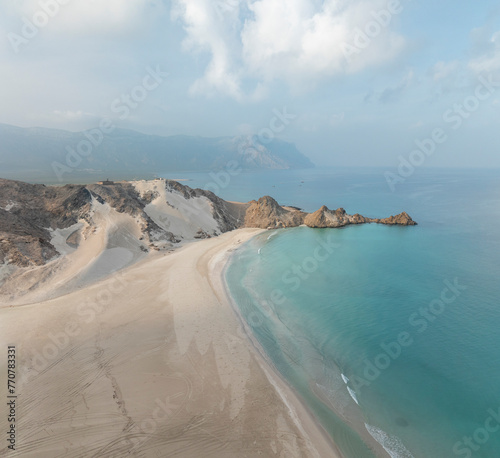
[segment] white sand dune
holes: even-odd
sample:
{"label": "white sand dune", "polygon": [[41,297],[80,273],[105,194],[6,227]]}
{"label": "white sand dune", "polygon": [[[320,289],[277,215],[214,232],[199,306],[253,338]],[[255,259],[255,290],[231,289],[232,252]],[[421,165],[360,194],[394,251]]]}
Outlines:
{"label": "white sand dune", "polygon": [[[11,457],[120,457],[129,456],[152,457],[247,457],[268,456],[291,457],[326,457],[339,456],[330,440],[314,422],[289,388],[274,374],[248,341],[226,296],[221,273],[230,251],[260,230],[244,229],[187,245],[171,254],[158,252],[102,280],[48,301],[15,307],[1,307],[0,335],[1,345],[16,344],[18,357],[18,433],[17,452],[8,452]],[[89,240],[89,264],[104,246],[104,234],[114,223],[134,228],[132,221],[118,220],[116,215],[107,215],[108,226]],[[6,380],[5,359],[2,359],[0,379]],[[6,432],[6,416],[0,417],[0,428]],[[0,447],[1,457],[7,453],[5,441]]]}
{"label": "white sand dune", "polygon": [[193,240],[196,234],[200,229],[206,233],[212,235],[217,235],[221,233],[217,222],[213,217],[211,201],[203,196],[187,199],[180,193],[166,188],[163,180],[156,181],[141,181],[133,182],[135,189],[142,195],[149,192],[153,192],[157,197],[145,207],[145,211],[157,225],[166,230],[179,235],[184,240]]}
{"label": "white sand dune", "polygon": [[[44,265],[21,269],[6,265],[0,265],[0,301],[15,305],[19,305],[43,301],[65,294],[99,280],[116,271],[145,258],[149,250],[172,250],[196,239],[201,232],[205,236],[215,236],[221,233],[219,225],[213,214],[213,204],[204,196],[187,198],[177,189],[166,186],[165,180],[134,181],[132,184],[140,195],[151,194],[156,197],[144,209],[145,213],[162,229],[174,235],[179,243],[174,244],[166,240],[163,233],[149,235],[145,232],[146,222],[142,216],[133,217],[130,213],[117,211],[107,203],[101,203],[93,197],[89,218],[65,229],[49,229],[52,235],[51,243],[61,255]],[[68,243],[68,238],[74,233],[78,233],[79,244]]]}
{"label": "white sand dune", "polygon": [[[9,279],[0,289],[0,301],[14,305],[18,305],[42,301],[67,293],[106,276],[144,257],[146,253],[139,248],[145,245],[138,240],[142,237],[141,222],[135,219],[129,214],[118,212],[107,204],[101,204],[94,199],[92,206],[92,214],[93,226],[83,220],[68,229],[52,231],[53,235],[52,242],[62,256],[55,259],[45,265],[15,270]],[[79,231],[81,235],[79,246],[75,249],[66,243],[66,239],[73,231]]]}

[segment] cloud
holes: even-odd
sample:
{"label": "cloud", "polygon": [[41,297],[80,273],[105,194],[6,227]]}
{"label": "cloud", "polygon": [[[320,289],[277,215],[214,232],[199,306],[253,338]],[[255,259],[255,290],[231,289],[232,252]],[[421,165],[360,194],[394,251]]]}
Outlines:
{"label": "cloud", "polygon": [[439,81],[447,79],[456,73],[460,67],[460,62],[455,60],[455,61],[446,62],[442,61],[437,62],[433,67],[430,72],[431,76],[434,81]]}
{"label": "cloud", "polygon": [[351,74],[391,61],[399,55],[405,46],[405,39],[391,30],[391,25],[396,21],[395,16],[403,10],[402,5],[397,12],[387,12],[387,2],[383,0],[328,0],[321,2],[314,0],[256,0],[214,2],[210,0],[177,0],[174,8],[173,19],[182,21],[186,34],[184,45],[188,52],[208,53],[209,57],[203,76],[194,82],[192,89],[193,94],[207,94],[222,93],[239,100],[261,98],[273,82],[283,81],[295,89],[312,86],[324,80],[341,75]]}
{"label": "cloud", "polygon": [[478,74],[481,73],[491,73],[500,71],[500,31],[496,31],[489,39],[485,41],[482,47],[483,48],[481,54],[469,61],[468,68]]}
{"label": "cloud", "polygon": [[409,70],[408,72],[396,86],[387,88],[381,93],[379,97],[379,101],[383,103],[387,103],[395,100],[399,98],[404,91],[411,85],[414,79],[414,74],[413,70]]}
{"label": "cloud", "polygon": [[415,75],[413,69],[409,69],[405,75],[402,78],[399,83],[394,86],[386,87],[382,92],[376,92],[372,90],[365,95],[364,100],[365,103],[376,101],[383,103],[389,103],[398,100],[401,96],[407,89],[411,87],[415,80]]}
{"label": "cloud", "polygon": [[227,10],[224,18],[220,18],[220,11],[217,7],[217,2],[202,0],[186,0],[177,2],[172,13],[174,19],[182,18],[187,35],[183,45],[185,50],[197,52],[208,52],[212,57],[206,68],[204,76],[194,82],[191,88],[192,94],[203,93],[211,95],[215,92],[223,92],[237,99],[241,99],[240,80],[241,76],[234,63],[237,53],[234,44],[237,40],[237,34],[226,24],[237,24],[239,7]]}
{"label": "cloud", "polygon": [[28,21],[34,24],[37,28],[46,30],[53,34],[59,35],[64,34],[72,37],[80,35],[90,36],[103,35],[120,35],[145,27],[145,19],[153,17],[157,14],[159,9],[164,9],[162,2],[158,0],[108,0],[104,1],[92,0],[74,0],[63,2],[55,1],[19,0],[15,2],[6,2],[0,8],[0,12],[9,18],[12,33],[21,34],[23,25]]}
{"label": "cloud", "polygon": [[470,44],[466,54],[468,56],[460,60],[440,61],[435,64],[428,70],[427,75],[432,81],[433,97],[440,97],[444,95],[456,92],[469,92],[476,87],[478,76],[490,74],[495,75],[500,73],[500,31],[493,32],[489,24],[484,26],[472,29],[470,35]]}

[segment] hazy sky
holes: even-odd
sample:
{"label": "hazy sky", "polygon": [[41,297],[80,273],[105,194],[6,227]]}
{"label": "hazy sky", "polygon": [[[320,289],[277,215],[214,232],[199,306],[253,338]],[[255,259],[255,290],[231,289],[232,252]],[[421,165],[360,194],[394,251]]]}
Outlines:
{"label": "hazy sky", "polygon": [[400,155],[407,157],[416,147],[416,141],[432,137],[433,130],[441,128],[446,138],[427,159],[425,166],[500,166],[500,8],[498,1],[416,0],[172,0],[0,0],[0,123],[78,130],[97,126],[103,117],[112,117],[118,125],[148,133],[218,136],[272,131],[278,137],[295,142],[301,151],[320,164],[396,166]]}

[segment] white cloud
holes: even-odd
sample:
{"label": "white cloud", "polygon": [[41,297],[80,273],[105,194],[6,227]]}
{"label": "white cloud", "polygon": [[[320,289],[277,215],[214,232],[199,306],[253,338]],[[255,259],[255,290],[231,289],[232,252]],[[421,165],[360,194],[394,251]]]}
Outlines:
{"label": "white cloud", "polygon": [[500,31],[496,31],[485,45],[485,51],[480,55],[469,62],[468,67],[476,73],[488,73],[495,72],[500,70]]}
{"label": "white cloud", "polygon": [[121,29],[127,29],[134,28],[141,25],[141,17],[151,11],[151,8],[160,6],[159,2],[153,2],[149,0],[108,0],[102,1],[94,0],[89,3],[88,1],[77,0],[70,4],[64,11],[64,21],[60,22],[61,26],[66,30],[74,32],[97,31],[117,31]]}
{"label": "white cloud", "polygon": [[431,71],[431,75],[434,81],[438,81],[446,79],[457,72],[460,67],[460,62],[456,61],[445,62],[443,61],[438,61],[434,66]]}
{"label": "white cloud", "polygon": [[500,73],[500,31],[493,33],[489,25],[472,29],[470,35],[470,46],[467,52],[468,58],[462,60],[442,61],[437,62],[427,73],[434,83],[435,96],[439,96],[457,91],[469,91],[477,85],[477,79],[479,75],[492,74],[496,79]]}
{"label": "white cloud", "polygon": [[55,1],[47,2],[36,0],[19,0],[15,2],[5,2],[0,8],[3,13],[9,16],[13,28],[12,33],[19,33],[26,20],[32,22],[38,27],[57,34],[69,34],[73,36],[77,34],[92,36],[98,34],[104,34],[108,35],[117,34],[140,28],[144,25],[141,21],[147,14],[152,15],[163,7],[160,0],[71,0],[64,2]]}
{"label": "white cloud", "polygon": [[240,77],[233,67],[233,61],[236,54],[231,45],[235,43],[237,36],[226,23],[237,23],[238,7],[225,11],[225,16],[221,19],[220,10],[216,8],[217,2],[202,0],[183,0],[176,4],[177,8],[173,12],[173,18],[183,18],[187,35],[183,45],[187,51],[206,51],[211,54],[212,58],[206,69],[204,77],[196,80],[191,89],[192,93],[205,93],[210,95],[214,92],[224,92],[236,98],[241,98],[239,83]]}
{"label": "white cloud", "polygon": [[[328,0],[321,2],[314,0],[255,0],[215,2],[211,0],[177,0],[174,18],[182,20],[187,34],[185,41],[186,50],[208,52],[210,56],[204,75],[193,84],[192,93],[212,94],[220,92],[240,100],[247,98],[244,88],[252,81],[256,87],[250,98],[262,97],[270,83],[277,80],[284,81],[296,88],[312,85],[324,79],[352,73],[393,60],[403,49],[405,42],[403,37],[391,31],[391,25],[403,8],[393,13],[387,12],[387,2],[383,0]],[[347,45],[352,52],[346,53]]]}

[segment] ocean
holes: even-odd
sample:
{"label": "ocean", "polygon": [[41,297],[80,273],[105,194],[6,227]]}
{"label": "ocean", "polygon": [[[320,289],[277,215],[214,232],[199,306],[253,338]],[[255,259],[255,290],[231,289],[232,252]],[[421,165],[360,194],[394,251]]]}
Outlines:
{"label": "ocean", "polygon": [[384,179],[383,169],[315,169],[294,171],[274,171],[211,175],[202,173],[178,174],[167,178],[185,178],[189,186],[210,189],[227,200],[246,201],[270,194],[282,205],[293,205],[310,212],[325,204],[332,210],[342,206],[348,213],[374,217],[386,217],[406,210],[419,225],[415,227],[391,227],[373,224],[334,229],[297,228],[267,231],[253,238],[234,253],[226,273],[227,285],[241,312],[270,362],[295,389],[347,458],[380,456],[426,458],[467,457],[500,457],[500,170],[420,169],[392,192]]}

